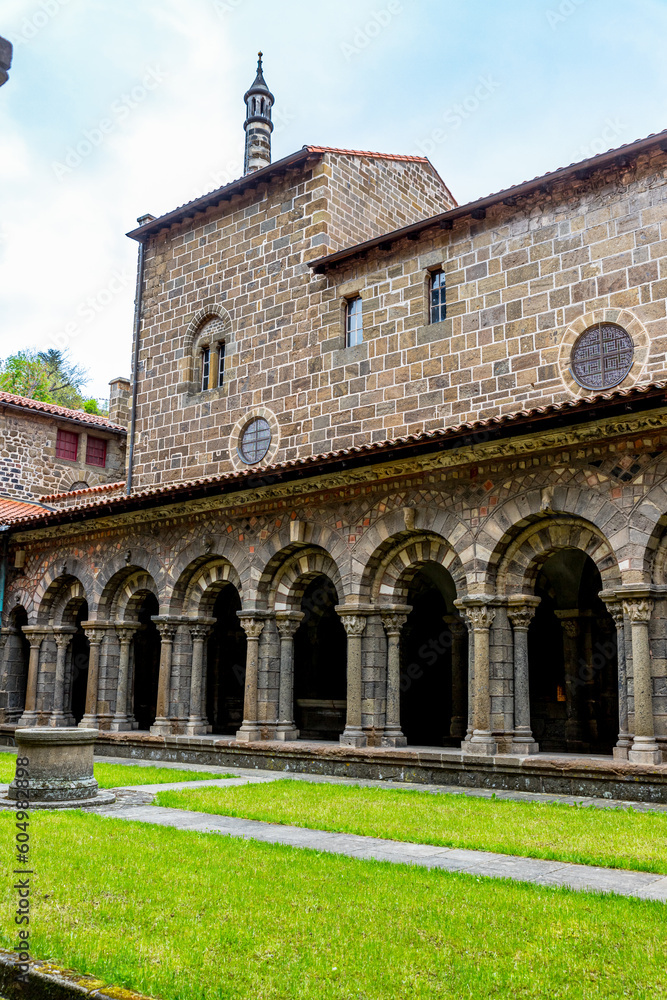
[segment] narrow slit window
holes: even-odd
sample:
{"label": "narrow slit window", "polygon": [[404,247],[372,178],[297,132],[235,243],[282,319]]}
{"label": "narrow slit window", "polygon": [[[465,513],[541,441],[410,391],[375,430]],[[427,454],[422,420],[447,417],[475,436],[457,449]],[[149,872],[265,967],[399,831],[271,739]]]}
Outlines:
{"label": "narrow slit window", "polygon": [[225,362],[225,341],[218,343],[218,371],[217,384],[219,387],[223,385],[224,380]]}
{"label": "narrow slit window", "polygon": [[209,388],[210,360],[210,347],[206,347],[202,349],[201,358],[201,388],[203,392]]}
{"label": "narrow slit window", "polygon": [[350,347],[355,346],[363,342],[362,309],[362,300],[360,296],[347,300],[346,313],[346,346]]}
{"label": "narrow slit window", "polygon": [[436,323],[440,322],[446,318],[446,297],[445,276],[444,271],[439,270],[432,273],[430,284],[430,323]]}

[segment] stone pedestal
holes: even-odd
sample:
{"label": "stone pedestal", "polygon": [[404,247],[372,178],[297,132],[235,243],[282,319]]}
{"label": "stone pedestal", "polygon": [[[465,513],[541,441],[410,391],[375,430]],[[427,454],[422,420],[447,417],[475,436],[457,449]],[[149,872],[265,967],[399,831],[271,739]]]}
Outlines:
{"label": "stone pedestal", "polygon": [[82,808],[108,804],[116,800],[111,791],[100,791],[93,774],[93,753],[98,729],[37,727],[16,730],[17,760],[28,761],[17,767],[17,775],[9,787],[7,797],[0,800],[4,807],[17,808],[17,803],[27,802],[30,809]]}

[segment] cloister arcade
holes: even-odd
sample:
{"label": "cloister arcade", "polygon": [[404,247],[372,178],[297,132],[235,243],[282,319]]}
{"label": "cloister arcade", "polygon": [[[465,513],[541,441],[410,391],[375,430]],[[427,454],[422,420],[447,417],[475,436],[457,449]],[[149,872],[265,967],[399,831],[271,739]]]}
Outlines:
{"label": "cloister arcade", "polygon": [[14,594],[2,629],[4,720],[22,725],[98,725],[102,730],[227,737],[242,741],[339,741],[346,746],[451,747],[473,754],[604,754],[646,763],[659,763],[667,749],[667,652],[665,648],[665,525],[656,525],[647,543],[645,582],[624,582],[616,549],[598,526],[578,515],[535,512],[476,536],[443,518],[422,518],[441,530],[418,528],[409,516],[401,526],[397,515],[372,531],[351,557],[333,533],[309,528],[296,538],[276,535],[253,562],[230,546],[194,545],[169,564],[138,549],[97,574],[80,559],[45,577],[34,596]]}

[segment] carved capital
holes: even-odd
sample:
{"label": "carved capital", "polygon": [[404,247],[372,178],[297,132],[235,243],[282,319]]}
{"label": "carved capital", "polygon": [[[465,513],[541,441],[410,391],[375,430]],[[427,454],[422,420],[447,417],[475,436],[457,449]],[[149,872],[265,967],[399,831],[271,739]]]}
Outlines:
{"label": "carved capital", "polygon": [[530,624],[534,617],[536,609],[534,606],[517,606],[508,606],[508,617],[514,629],[519,630],[528,630]]}
{"label": "carved capital", "polygon": [[207,624],[197,623],[189,626],[190,635],[193,641],[198,640],[205,640],[210,634],[213,628]]}
{"label": "carved capital", "polygon": [[468,632],[468,627],[464,618],[457,614],[443,616],[443,620],[448,627],[453,638],[458,639],[462,638]]}
{"label": "carved capital", "polygon": [[348,637],[361,637],[364,633],[366,626],[366,616],[355,614],[353,611],[347,612],[338,611],[339,615]]}
{"label": "carved capital", "polygon": [[105,633],[105,629],[98,627],[88,627],[83,630],[91,645],[98,645],[102,643]]}
{"label": "carved capital", "polygon": [[623,604],[625,612],[632,623],[647,623],[650,621],[653,605],[651,600],[637,598],[635,599],[624,599]]}
{"label": "carved capital", "polygon": [[248,639],[259,639],[264,627],[264,621],[251,614],[247,615],[239,615],[239,619]]}
{"label": "carved capital", "polygon": [[621,601],[615,602],[607,602],[607,609],[615,624],[617,631],[620,631],[624,626],[624,609]]}
{"label": "carved capital", "polygon": [[132,639],[133,636],[139,627],[138,623],[117,623],[115,626],[115,630],[118,638],[121,643],[129,643]]}
{"label": "carved capital", "polygon": [[67,648],[73,636],[73,632],[55,632],[54,635],[55,642],[58,649]]}
{"label": "carved capital", "polygon": [[407,619],[407,614],[401,613],[394,611],[382,611],[382,620],[385,631],[388,636],[396,636],[400,635],[402,629]]}
{"label": "carved capital", "polygon": [[479,605],[475,606],[464,606],[461,610],[466,619],[473,631],[484,631],[490,629],[496,614],[495,609],[487,605]]}
{"label": "carved capital", "polygon": [[275,619],[277,628],[281,639],[287,639],[292,637],[295,633],[304,617],[303,612],[278,612]]}
{"label": "carved capital", "polygon": [[163,642],[172,642],[175,636],[178,626],[178,622],[159,620],[153,619],[155,625]]}

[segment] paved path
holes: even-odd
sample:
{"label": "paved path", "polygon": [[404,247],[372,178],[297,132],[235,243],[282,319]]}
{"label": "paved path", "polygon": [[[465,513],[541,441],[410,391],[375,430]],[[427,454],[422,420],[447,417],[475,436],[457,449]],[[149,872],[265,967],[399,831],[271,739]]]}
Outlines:
{"label": "paved path", "polygon": [[95,812],[119,819],[143,822],[203,833],[213,833],[345,855],[367,860],[372,859],[485,876],[506,878],[546,886],[568,886],[575,889],[599,892],[613,892],[622,895],[667,902],[667,877],[663,875],[603,868],[484,852],[394,841],[364,836],[315,830],[304,828],[146,805],[102,808]]}

